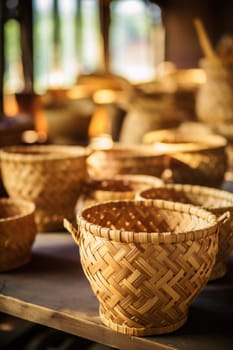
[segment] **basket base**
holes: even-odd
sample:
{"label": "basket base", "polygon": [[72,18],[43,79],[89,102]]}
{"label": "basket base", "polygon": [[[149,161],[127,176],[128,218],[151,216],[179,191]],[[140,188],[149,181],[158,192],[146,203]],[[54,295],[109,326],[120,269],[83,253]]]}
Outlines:
{"label": "basket base", "polygon": [[187,314],[184,318],[177,322],[173,324],[163,327],[131,327],[124,325],[115,323],[112,321],[108,319],[101,313],[101,308],[99,311],[100,318],[103,323],[103,324],[117,332],[129,335],[136,336],[145,336],[171,333],[177,330],[183,326],[187,321],[188,317],[188,315]]}
{"label": "basket base", "polygon": [[227,264],[224,262],[217,262],[219,263],[215,264],[211,273],[210,279],[209,280],[211,281],[222,278],[224,277],[227,271]]}

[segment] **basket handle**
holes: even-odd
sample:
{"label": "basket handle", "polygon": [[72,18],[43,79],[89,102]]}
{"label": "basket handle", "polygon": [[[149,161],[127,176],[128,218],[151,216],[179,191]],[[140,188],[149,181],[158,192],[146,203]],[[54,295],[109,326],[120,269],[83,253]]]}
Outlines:
{"label": "basket handle", "polygon": [[64,218],[63,223],[64,228],[66,228],[69,233],[71,233],[72,236],[75,242],[79,245],[80,239],[80,232],[78,228],[74,227],[74,226],[69,220],[65,219]]}
{"label": "basket handle", "polygon": [[230,218],[231,214],[230,216],[230,211],[227,211],[225,212],[220,216],[217,218],[217,222],[221,224],[225,224]]}

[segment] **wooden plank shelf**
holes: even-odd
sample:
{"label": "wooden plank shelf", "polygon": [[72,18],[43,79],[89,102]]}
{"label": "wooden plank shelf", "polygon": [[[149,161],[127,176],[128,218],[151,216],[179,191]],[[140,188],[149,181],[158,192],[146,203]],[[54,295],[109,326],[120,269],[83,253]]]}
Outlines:
{"label": "wooden plank shelf", "polygon": [[146,337],[139,337],[129,336],[115,332],[102,324],[98,314],[98,302],[82,270],[79,259],[78,248],[69,234],[65,233],[42,233],[38,234],[32,250],[32,259],[30,263],[16,270],[0,274],[0,312],[8,314],[32,322],[56,329],[118,349],[151,350],[164,349],[195,350],[199,349],[212,350],[218,349],[229,350],[233,349],[233,255],[229,262],[227,275],[219,281],[210,282],[192,304],[188,321],[180,330],[170,334]]}

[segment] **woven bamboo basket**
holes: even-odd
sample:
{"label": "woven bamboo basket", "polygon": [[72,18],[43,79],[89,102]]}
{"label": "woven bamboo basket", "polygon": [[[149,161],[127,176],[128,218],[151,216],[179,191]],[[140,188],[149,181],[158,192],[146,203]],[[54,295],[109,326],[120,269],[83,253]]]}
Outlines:
{"label": "woven bamboo basket", "polygon": [[90,155],[87,160],[88,173],[90,177],[95,178],[112,177],[116,175],[123,174],[136,174],[147,175],[151,176],[160,177],[164,169],[164,155],[154,150],[153,147],[139,144],[130,146],[119,143],[115,143],[112,148],[94,150]]}
{"label": "woven bamboo basket", "polygon": [[198,135],[198,131],[194,128],[194,131],[190,126],[189,130],[184,133],[179,128],[148,132],[143,138],[143,144],[154,146],[155,149],[163,150],[167,155],[167,160],[166,169],[170,170],[169,174],[170,178],[169,181],[175,183],[189,184],[214,187],[220,187],[224,179],[225,172],[227,171],[228,165],[227,144],[227,140],[222,136],[210,133]]}
{"label": "woven bamboo basket", "polygon": [[62,223],[64,217],[68,217],[72,219],[77,198],[81,192],[82,184],[86,177],[86,160],[88,152],[84,147],[76,146],[40,145],[42,146],[15,146],[3,148],[0,154],[2,174],[2,180],[5,188],[10,197],[18,197],[24,199],[33,201],[36,205],[35,219],[38,226],[38,230],[43,232],[59,230],[63,227]]}
{"label": "woven bamboo basket", "polygon": [[27,263],[31,260],[31,248],[34,242],[37,232],[37,230],[34,218],[35,207],[34,203],[25,200],[6,198],[1,198],[0,201],[0,272],[16,269]]}
{"label": "woven bamboo basket", "polygon": [[88,206],[93,205],[93,204],[110,200],[130,199],[134,199],[137,193],[148,188],[156,186],[162,186],[164,183],[160,178],[147,175],[125,174],[117,175],[113,178],[91,179],[90,178],[85,182],[83,192],[78,199],[76,207],[76,210],[79,211]]}
{"label": "woven bamboo basket", "polygon": [[137,201],[133,200],[120,200],[101,203],[86,208],[76,215],[78,229],[76,229],[68,220],[64,219],[64,226],[72,235],[79,247],[82,267],[99,302],[99,314],[103,323],[117,332],[139,336],[167,333],[177,330],[187,321],[189,308],[193,300],[205,286],[209,278],[214,263],[218,248],[218,223],[215,215],[203,209],[191,205],[160,200]]}
{"label": "woven bamboo basket", "polygon": [[210,211],[218,217],[220,217],[226,210],[230,216],[228,220],[224,223],[222,223],[219,233],[219,248],[215,264],[211,273],[210,280],[221,278],[227,273],[227,261],[233,249],[233,193],[222,190],[201,186],[174,184],[168,184],[159,188],[153,188],[144,190],[137,195],[137,199],[159,199],[180,202],[198,206]]}

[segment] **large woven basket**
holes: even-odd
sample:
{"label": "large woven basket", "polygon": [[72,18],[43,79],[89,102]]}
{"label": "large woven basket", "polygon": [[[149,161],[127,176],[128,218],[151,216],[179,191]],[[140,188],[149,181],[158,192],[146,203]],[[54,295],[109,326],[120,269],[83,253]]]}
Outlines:
{"label": "large woven basket", "polygon": [[66,217],[72,218],[74,214],[74,210],[77,198],[81,192],[82,184],[86,177],[86,159],[88,152],[84,147],[74,146],[42,145],[44,146],[15,146],[3,148],[0,154],[3,184],[10,197],[14,198],[17,197],[35,202],[36,206],[35,216],[39,231],[53,231],[62,229],[63,218]]}
{"label": "large woven basket", "polygon": [[219,233],[219,250],[216,258],[216,262],[211,273],[210,280],[212,280],[223,277],[227,271],[227,261],[233,249],[233,193],[222,190],[201,186],[174,184],[168,184],[158,188],[153,188],[144,190],[137,195],[137,199],[160,199],[185,203],[200,206],[205,209],[210,211],[218,217],[220,217],[224,212],[228,212],[230,216],[228,220],[224,223],[222,223]]}
{"label": "large woven basket", "polygon": [[169,173],[170,178],[170,182],[177,183],[198,185],[216,187],[220,187],[224,179],[224,175],[228,168],[227,141],[225,138],[219,135],[207,133],[205,134],[199,134],[195,127],[193,129],[190,125],[190,128],[184,132],[178,128],[155,131],[151,131],[145,134],[143,138],[143,144],[154,146],[155,150],[163,150],[167,155],[167,159],[166,168],[164,174]]}
{"label": "large woven basket", "polygon": [[85,209],[77,215],[77,229],[68,221],[64,219],[64,225],[72,234],[74,239],[79,246],[82,267],[99,302],[99,312],[102,323],[119,332],[139,336],[172,332],[181,327],[187,320],[189,307],[193,300],[205,286],[209,278],[216,257],[218,246],[218,224],[215,215],[203,209],[191,205],[158,200],[139,201],[131,200],[124,200],[120,201],[112,201],[94,205]]}
{"label": "large woven basket", "polygon": [[164,183],[160,178],[148,175],[126,174],[117,175],[112,178],[93,179],[90,178],[85,182],[82,194],[80,196],[77,201],[76,210],[82,210],[83,208],[93,204],[110,200],[130,199],[134,199],[137,193],[148,188],[162,186]]}
{"label": "large woven basket", "polygon": [[18,268],[27,263],[31,260],[31,248],[34,242],[36,236],[37,230],[34,218],[35,207],[34,203],[17,199],[16,200],[8,198],[1,198],[0,201],[0,271],[6,271]]}

